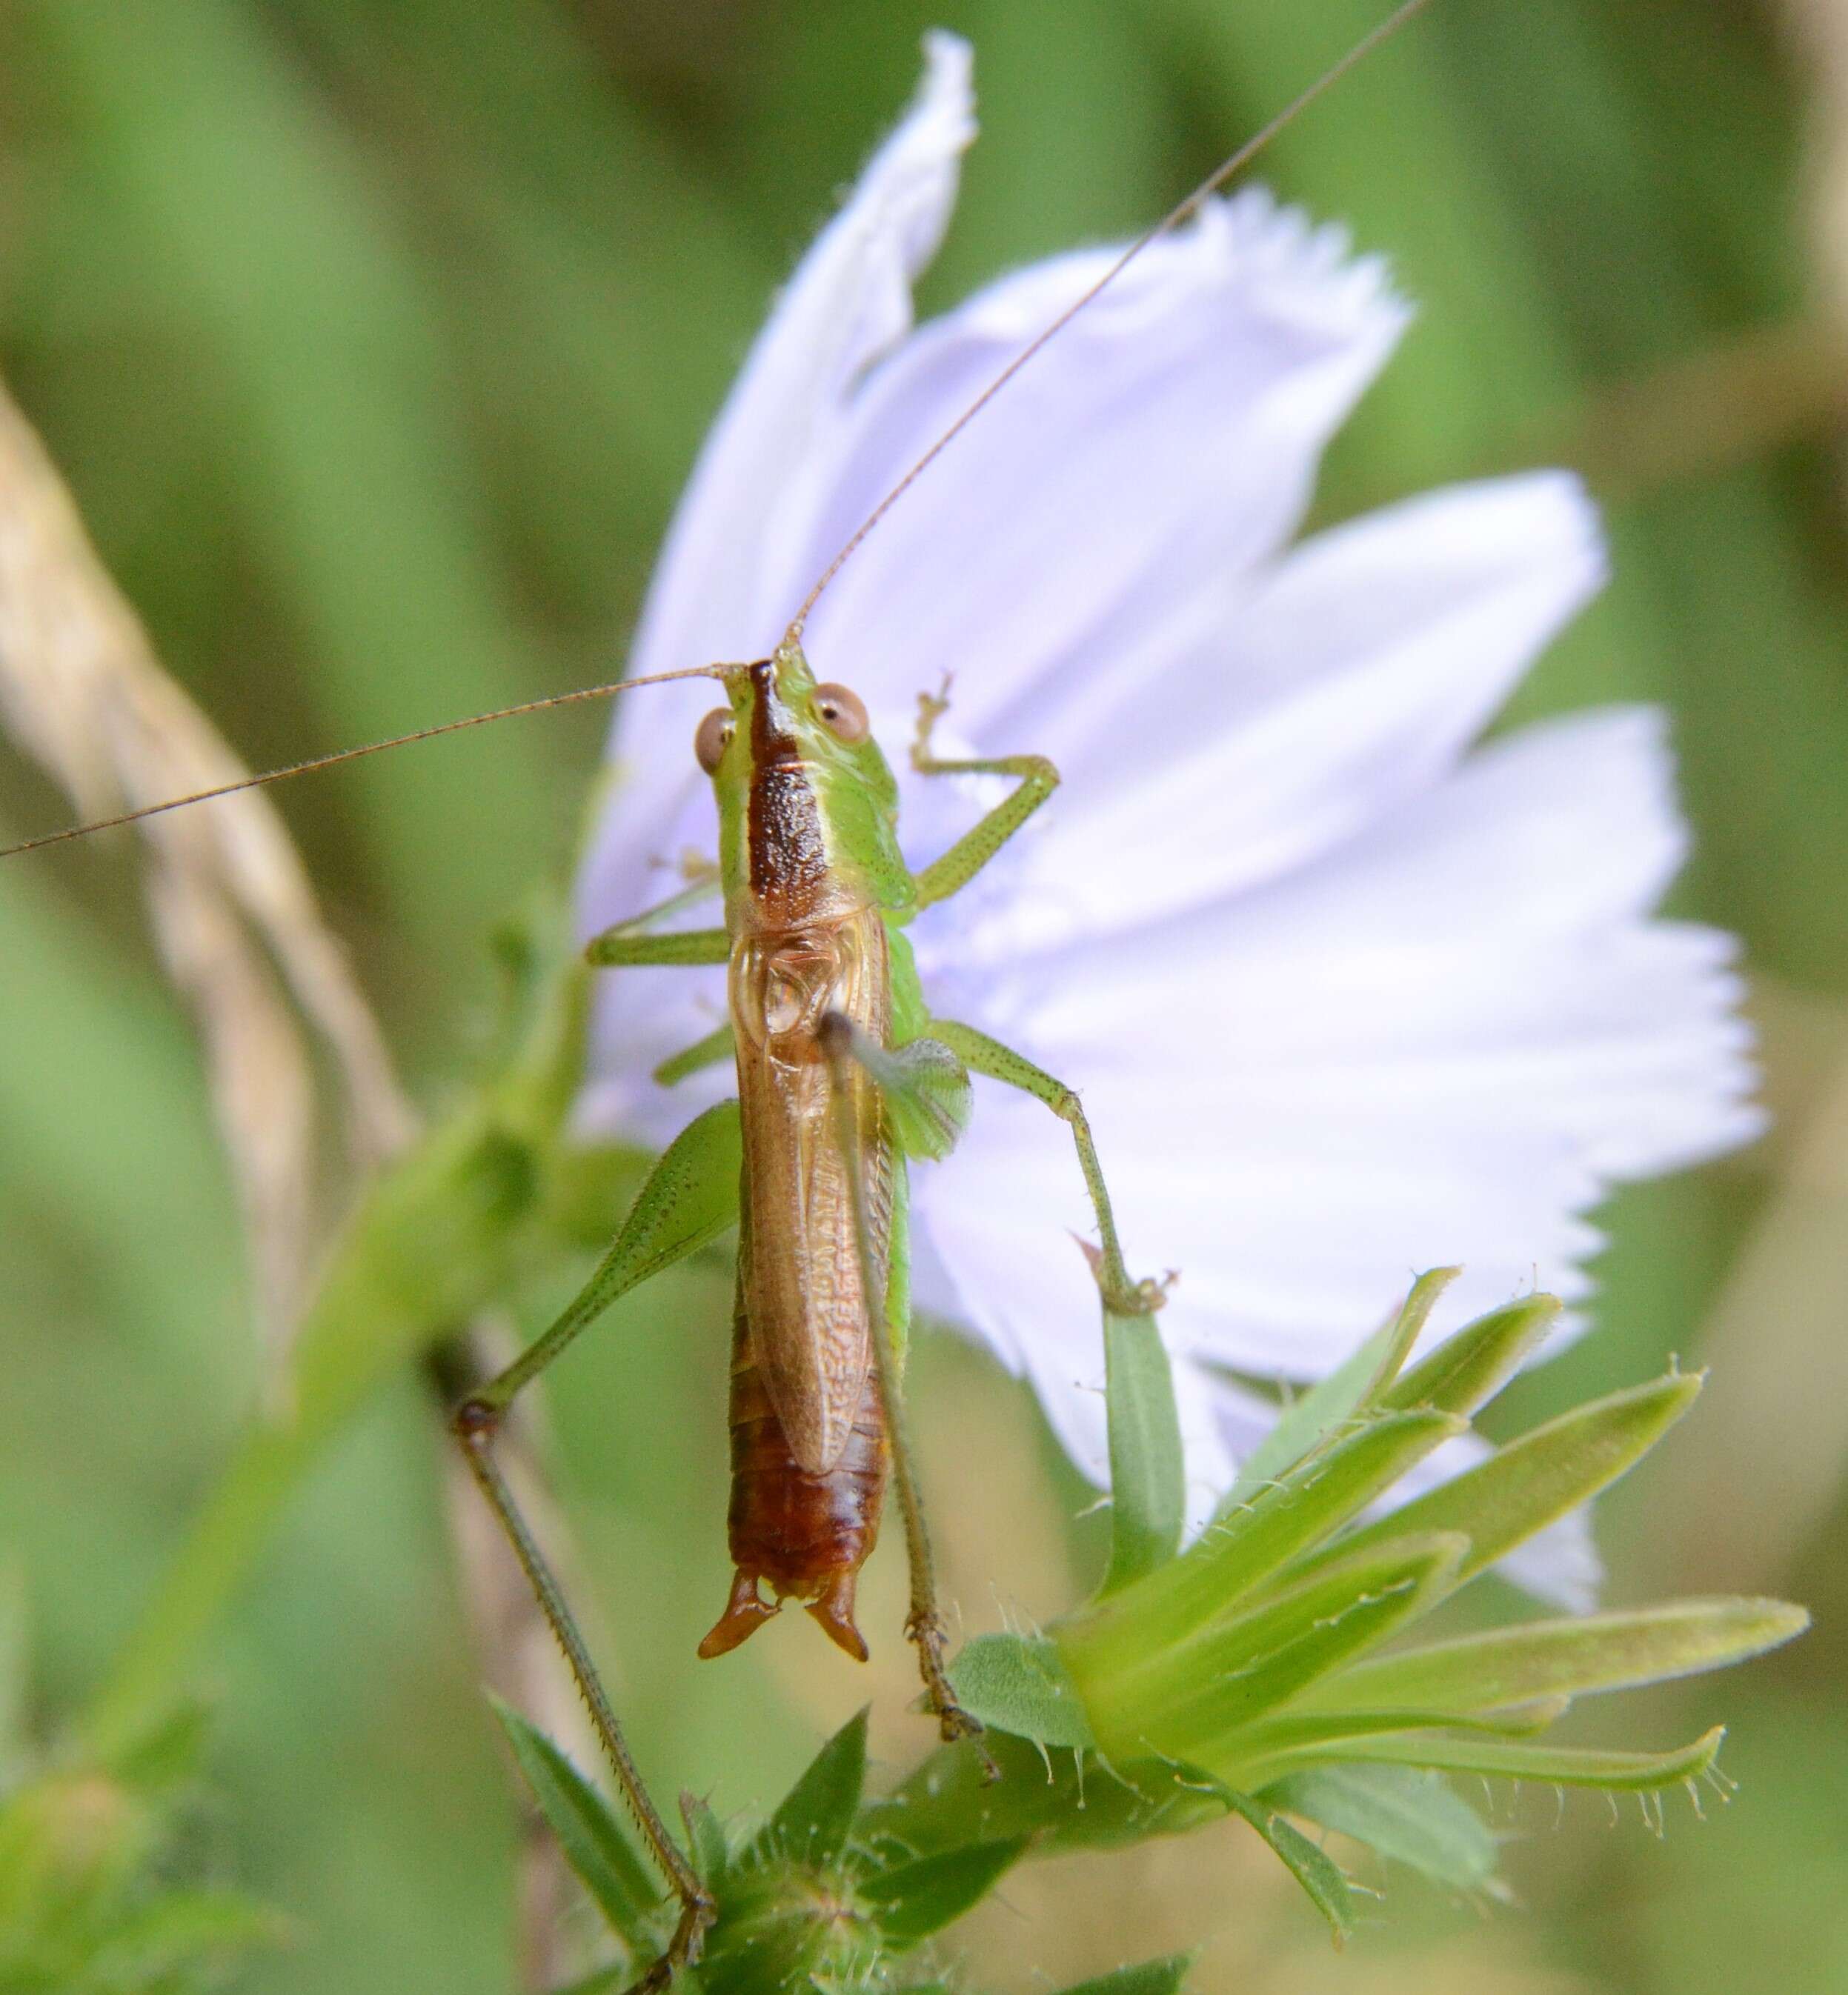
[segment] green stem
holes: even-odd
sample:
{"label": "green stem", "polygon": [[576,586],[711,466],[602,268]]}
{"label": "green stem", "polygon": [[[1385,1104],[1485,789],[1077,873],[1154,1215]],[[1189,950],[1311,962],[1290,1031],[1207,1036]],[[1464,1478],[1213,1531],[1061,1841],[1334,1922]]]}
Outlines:
{"label": "green stem", "polygon": [[161,1716],[178,1696],[201,1645],[256,1561],[294,1492],[334,1433],[393,1369],[435,1341],[505,1285],[515,1231],[534,1207],[538,1167],[533,1151],[478,1107],[435,1131],[377,1180],[340,1241],[269,1405],[249,1430],[79,1724],[85,1746],[102,1753],[123,1745]]}
{"label": "green stem", "polygon": [[498,936],[510,979],[503,1046],[489,1077],[455,1112],[411,1146],[372,1183],[335,1246],[318,1293],[300,1324],[285,1365],[76,1729],[86,1748],[106,1753],[161,1719],[180,1695],[200,1648],[261,1554],[294,1492],[338,1428],[398,1367],[428,1351],[506,1289],[519,1250],[540,1214],[564,1222],[572,1173],[562,1167],[556,1140],[580,1074],[589,981],[559,910],[538,900]]}

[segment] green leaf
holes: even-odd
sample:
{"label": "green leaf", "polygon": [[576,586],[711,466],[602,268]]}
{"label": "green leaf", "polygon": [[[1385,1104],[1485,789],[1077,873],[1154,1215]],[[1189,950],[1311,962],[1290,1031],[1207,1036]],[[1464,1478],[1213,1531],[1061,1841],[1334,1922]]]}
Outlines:
{"label": "green leaf", "polygon": [[915,1945],[951,1923],[980,1901],[1029,1846],[1025,1837],[953,1849],[875,1873],[860,1880],[857,1891],[888,1945],[902,1949]]}
{"label": "green leaf", "polygon": [[103,1757],[103,1762],[115,1777],[144,1796],[153,1796],[190,1782],[197,1773],[204,1753],[211,1714],[204,1703],[189,1700],[174,1707],[130,1737],[125,1738]]}
{"label": "green leaf", "polygon": [[1246,1460],[1218,1514],[1224,1516],[1304,1458],[1355,1412],[1375,1402],[1390,1386],[1442,1292],[1461,1271],[1455,1267],[1429,1271],[1417,1279],[1394,1317],[1332,1372],[1295,1399]]}
{"label": "green leaf", "polygon": [[146,1989],[167,1986],[177,1975],[208,1967],[222,1970],[252,1952],[280,1947],[289,1941],[292,1928],[280,1915],[256,1901],[230,1892],[202,1890],[165,1894],[115,1923],[88,1964],[85,1987]]}
{"label": "green leaf", "polygon": [[1352,1930],[1355,1914],[1346,1875],[1327,1853],[1270,1806],[1229,1787],[1225,1790],[1229,1808],[1249,1822],[1289,1870],[1329,1925],[1335,1947],[1340,1949]]}
{"label": "green leaf", "polygon": [[615,1931],[632,1947],[647,1944],[646,1922],[662,1897],[603,1798],[559,1748],[522,1715],[496,1698],[490,1698],[517,1763],[541,1813],[553,1830],[565,1856]]}
{"label": "green leaf", "polygon": [[1317,1451],[1254,1494],[1240,1509],[1221,1516],[1184,1554],[1144,1577],[1129,1589],[1082,1611],[1060,1627],[1057,1640],[1080,1685],[1117,1670],[1136,1667],[1146,1658],[1195,1634],[1206,1622],[1232,1611],[1242,1595],[1304,1550],[1318,1545],[1465,1423],[1446,1413],[1424,1411],[1370,1417],[1325,1449]]}
{"label": "green leaf", "polygon": [[1365,1409],[1377,1404],[1399,1375],[1442,1293],[1463,1272],[1458,1266],[1445,1266],[1427,1271],[1417,1276],[1400,1309],[1377,1341],[1379,1346],[1372,1375],[1364,1382],[1357,1407]]}
{"label": "green leaf", "polygon": [[1394,1767],[1341,1764],[1304,1770],[1266,1784],[1258,1798],[1367,1844],[1385,1856],[1405,1863],[1438,1881],[1465,1889],[1480,1888],[1493,1877],[1496,1861],[1495,1839],[1479,1816],[1437,1774]]}
{"label": "green leaf", "polygon": [[1049,1639],[994,1633],[975,1636],[959,1651],[949,1673],[959,1704],[988,1727],[1028,1738],[1043,1746],[1082,1748],[1094,1745],[1085,1710],[1056,1643]]}
{"label": "green leaf", "polygon": [[1317,1449],[1251,1499],[1244,1508],[1228,1516],[1204,1540],[1199,1555],[1201,1581],[1212,1584],[1223,1602],[1275,1573],[1297,1553],[1326,1540],[1444,1441],[1465,1430],[1467,1423],[1441,1411],[1420,1410],[1370,1416],[1324,1448]]}
{"label": "green leaf", "polygon": [[754,1842],[756,1853],[777,1851],[797,1861],[819,1866],[832,1862],[843,1849],[862,1796],[867,1764],[866,1745],[869,1707],[864,1707],[829,1739],[788,1792]]}
{"label": "green leaf", "polygon": [[1383,1396],[1382,1406],[1398,1410],[1425,1406],[1467,1416],[1492,1398],[1550,1331],[1560,1314],[1561,1304],[1556,1297],[1541,1293],[1489,1313],[1462,1328],[1395,1382]]}
{"label": "green leaf", "polygon": [[1462,1531],[1472,1540],[1472,1549],[1454,1578],[1461,1584],[1621,1476],[1687,1411],[1701,1389],[1699,1376],[1674,1375],[1577,1408],[1503,1447],[1482,1463],[1355,1533],[1299,1569],[1312,1571],[1327,1560],[1414,1531]]}
{"label": "green leaf", "polygon": [[730,1853],[724,1830],[705,1798],[684,1789],[679,1797],[680,1812],[685,1827],[694,1868],[707,1888],[715,1893],[722,1887],[730,1866]]}
{"label": "green leaf", "polygon": [[1624,1688],[1725,1667],[1792,1639],[1808,1626],[1809,1616],[1802,1609],[1773,1600],[1722,1598],[1687,1600],[1644,1609],[1532,1622],[1478,1633],[1360,1664],[1315,1686],[1307,1701],[1318,1708],[1399,1705],[1462,1711],[1485,1710],[1532,1699]]}
{"label": "green leaf", "polygon": [[1376,1735],[1462,1730],[1508,1737],[1528,1737],[1547,1729],[1571,1707],[1569,1698],[1534,1700],[1492,1715],[1476,1715],[1426,1707],[1327,1710],[1290,1708],[1241,1728],[1235,1737],[1222,1743],[1215,1756],[1220,1763],[1239,1768],[1236,1779],[1259,1789],[1310,1749],[1324,1758],[1340,1758],[1339,1742]]}
{"label": "green leaf", "polygon": [[1116,1317],[1106,1310],[1104,1318],[1112,1529],[1111,1556],[1101,1592],[1106,1596],[1172,1558],[1179,1544],[1184,1518],[1184,1461],[1169,1360],[1154,1316]]}
{"label": "green leaf", "polygon": [[1059,1995],[1178,1995],[1192,1962],[1192,1955],[1176,1954],[1125,1967],[1067,1988]]}
{"label": "green leaf", "polygon": [[1396,1540],[1331,1564],[1253,1610],[1213,1626],[1200,1636],[1163,1653],[1141,1672],[1119,1672],[1084,1684],[1091,1719],[1104,1752],[1114,1757],[1157,1749],[1220,1771],[1211,1748],[1317,1677],[1388,1636],[1447,1591],[1470,1550],[1468,1539],[1451,1533]]}
{"label": "green leaf", "polygon": [[1472,1738],[1454,1739],[1431,1736],[1355,1739],[1331,1748],[1328,1754],[1348,1765],[1359,1762],[1416,1767],[1551,1783],[1619,1789],[1654,1789],[1693,1779],[1710,1767],[1725,1736],[1725,1727],[1716,1727],[1685,1747],[1659,1753],[1613,1749],[1578,1749]]}
{"label": "green leaf", "polygon": [[[1170,1763],[1139,1757],[1104,1767],[1091,1753],[1045,1753],[1024,1738],[997,1732],[933,1752],[893,1792],[863,1808],[856,1830],[855,1842],[889,1851],[893,1863],[977,1843],[1031,1837],[1036,1852],[1115,1847],[1181,1831],[1222,1816],[1225,1805],[1215,1791]],[[1000,1779],[989,1779],[981,1757],[984,1749],[999,1768]]]}

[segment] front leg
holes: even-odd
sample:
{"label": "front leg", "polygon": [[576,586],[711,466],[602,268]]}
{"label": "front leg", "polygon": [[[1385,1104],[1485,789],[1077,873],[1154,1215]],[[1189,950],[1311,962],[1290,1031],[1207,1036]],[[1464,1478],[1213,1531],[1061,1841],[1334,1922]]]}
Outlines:
{"label": "front leg", "polygon": [[921,908],[952,896],[978,873],[1051,795],[1060,781],[1056,768],[1048,758],[1032,754],[992,758],[943,758],[933,754],[930,743],[936,724],[949,707],[947,676],[939,694],[919,696],[919,719],[910,757],[913,768],[922,774],[991,774],[1017,778],[1018,788],[946,852],[916,876],[916,905]]}
{"label": "front leg", "polygon": [[699,966],[723,964],[729,960],[730,941],[725,929],[676,931],[659,934],[640,932],[638,924],[649,918],[645,915],[613,926],[596,936],[585,947],[585,960],[595,967]]}
{"label": "front leg", "polygon": [[696,904],[718,890],[716,871],[700,874],[687,887],[650,908],[610,926],[592,939],[585,949],[586,960],[596,967],[694,966],[725,963],[729,955],[729,936],[724,928],[654,932],[657,922]]}

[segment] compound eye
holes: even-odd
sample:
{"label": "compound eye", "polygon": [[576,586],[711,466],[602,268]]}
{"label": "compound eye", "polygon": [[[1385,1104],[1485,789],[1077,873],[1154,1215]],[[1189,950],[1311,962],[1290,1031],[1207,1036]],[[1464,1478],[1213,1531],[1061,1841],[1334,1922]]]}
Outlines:
{"label": "compound eye", "polygon": [[712,710],[700,721],[694,737],[694,752],[700,767],[709,777],[715,775],[735,731],[735,718],[730,709],[723,708]]}
{"label": "compound eye", "polygon": [[866,707],[857,695],[843,685],[826,682],[816,687],[812,698],[815,712],[839,740],[850,744],[866,739],[871,725]]}

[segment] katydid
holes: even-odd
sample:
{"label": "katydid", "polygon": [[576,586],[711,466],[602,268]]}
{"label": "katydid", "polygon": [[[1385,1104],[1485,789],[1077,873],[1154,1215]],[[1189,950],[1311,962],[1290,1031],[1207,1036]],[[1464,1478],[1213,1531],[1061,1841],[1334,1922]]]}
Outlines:
{"label": "katydid", "polygon": [[657,1989],[696,1959],[715,1902],[648,1798],[569,1607],[494,1459],[493,1439],[510,1403],[618,1297],[720,1234],[735,1216],[739,1231],[731,1383],[730,1592],[699,1653],[713,1657],[739,1645],[792,1598],[851,1656],[867,1653],[854,1616],[856,1578],[876,1539],[888,1478],[895,1483],[911,1570],[907,1636],[916,1646],[927,1705],[946,1742],[980,1729],[957,1705],[948,1677],[927,1533],[905,1435],[901,1379],[909,1323],[908,1165],[946,1156],[967,1115],[971,1073],[1029,1093],[1068,1126],[1084,1176],[1100,1244],[1091,1255],[1104,1311],[1122,1318],[1158,1310],[1163,1284],[1128,1276],[1090,1129],[1075,1092],[1018,1053],[964,1024],[929,1014],[905,930],[916,914],[966,886],[1053,793],[1058,773],[1041,755],[943,758],[931,746],[946,695],[924,694],[910,759],[919,774],[1011,778],[1015,788],[943,854],[914,876],[899,853],[895,781],[852,691],[815,679],[801,645],[804,620],[836,574],[906,489],[1025,365],[1149,244],[1188,218],[1304,107],[1426,4],[1407,0],[1152,228],[1012,359],[875,506],[819,579],[771,657],[589,688],[327,755],[5,848],[0,858],[462,727],[675,678],[712,677],[726,698],[698,727],[692,751],[714,785],[724,925],[690,932],[659,925],[689,901],[685,891],[607,930],[589,946],[592,963],[627,971],[726,964],[728,1022],[664,1065],[663,1081],[732,1057],[739,1094],[695,1118],[655,1164],[610,1250],[563,1313],[518,1359],[459,1406],[453,1423],[471,1470],[512,1543],[571,1669],[625,1798],[682,1910],[670,1945],[637,1986]]}
{"label": "katydid", "polygon": [[592,963],[629,970],[726,963],[730,1024],[670,1066],[735,1058],[739,1094],[697,1118],[660,1159],[615,1245],[555,1324],[455,1416],[471,1468],[510,1538],[574,1672],[626,1795],[684,1911],[661,1975],[694,1958],[713,1904],[649,1801],[568,1607],[492,1458],[492,1440],[506,1406],[618,1296],[709,1236],[671,1227],[676,1205],[716,1208],[714,1174],[738,1173],[739,1240],[731,1379],[730,1595],[699,1653],[710,1658],[737,1646],[793,1597],[850,1656],[868,1653],[854,1616],[856,1578],[877,1537],[888,1473],[896,1482],[911,1570],[907,1636],[916,1645],[927,1704],[946,1741],[980,1729],[957,1706],[947,1679],[927,1533],[905,1437],[900,1381],[909,1319],[908,1162],[946,1155],[968,1115],[970,1070],[1025,1090],[1069,1125],[1089,1189],[1101,1245],[1094,1264],[1104,1309],[1123,1317],[1159,1307],[1160,1285],[1128,1277],[1088,1125],[1075,1094],[1022,1056],[964,1024],[929,1015],[904,929],[918,912],[966,884],[1054,791],[1057,772],[1040,756],[940,758],[930,743],[945,698],[925,695],[911,761],[919,773],[1011,777],[1017,787],[940,857],[914,876],[898,852],[896,785],[857,695],[843,685],[817,683],[793,632],[769,659],[714,669],[728,699],[699,725],[693,750],[718,802],[724,926],[661,932],[652,924],[686,902],[684,893],[607,931],[589,945]]}

